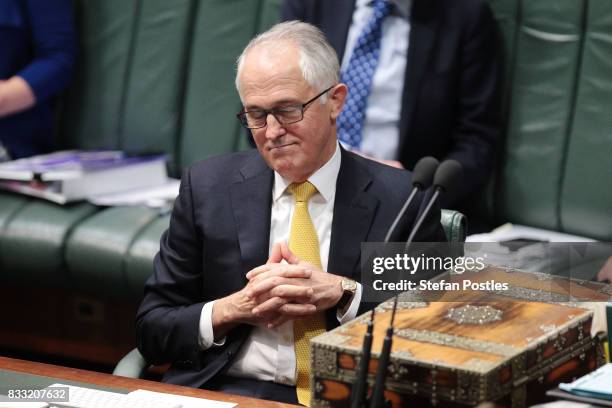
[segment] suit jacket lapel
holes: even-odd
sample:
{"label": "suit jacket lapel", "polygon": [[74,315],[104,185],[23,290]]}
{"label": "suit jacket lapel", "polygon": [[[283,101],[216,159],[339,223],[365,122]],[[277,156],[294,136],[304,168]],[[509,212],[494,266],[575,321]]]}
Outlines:
{"label": "suit jacket lapel", "polygon": [[405,145],[410,137],[410,129],[415,108],[415,104],[424,72],[427,68],[431,66],[429,60],[432,48],[435,41],[438,22],[435,18],[436,14],[435,9],[438,5],[436,0],[414,0],[410,19],[411,23],[409,44],[403,94],[400,130],[401,138],[399,152],[405,151]]}
{"label": "suit jacket lapel", "polygon": [[[265,163],[258,153],[253,159],[239,171],[239,181],[230,186],[230,193],[232,206],[238,234],[243,270],[247,271],[266,262],[269,251],[270,218],[271,210],[271,196],[273,177],[273,172]],[[244,277],[244,281],[240,283],[240,289],[246,281]]]}
{"label": "suit jacket lapel", "polygon": [[372,177],[365,167],[361,165],[357,159],[342,149],[342,160],[337,182],[334,210],[328,267],[328,271],[340,275],[350,277],[357,277],[353,275],[359,271],[358,265],[361,251],[361,242],[365,242],[378,206],[378,199],[366,191],[372,181]]}

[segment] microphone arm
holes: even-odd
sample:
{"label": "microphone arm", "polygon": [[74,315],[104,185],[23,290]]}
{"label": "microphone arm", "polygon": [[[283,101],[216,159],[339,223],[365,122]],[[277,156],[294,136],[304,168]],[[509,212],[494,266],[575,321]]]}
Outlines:
{"label": "microphone arm", "polygon": [[384,243],[388,243],[390,240],[392,234],[395,230],[401,219],[409,206],[413,200],[419,189],[418,185],[415,185],[412,190],[408,198],[405,202],[403,206],[398,214],[394,220],[386,235],[384,239]]}
{"label": "microphone arm", "polygon": [[[418,192],[427,188],[431,185],[435,172],[439,165],[438,160],[429,156],[423,158],[418,161],[414,168],[412,181],[413,187],[408,197],[386,234],[384,239],[384,243],[389,242],[400,221],[409,207]],[[371,347],[373,339],[373,329],[375,310],[373,309],[363,341],[362,350],[362,355],[356,377],[356,382],[352,389],[351,398],[351,408],[365,408],[367,403],[367,383],[369,364],[371,357]],[[391,343],[385,339],[385,345],[388,342],[387,363],[389,358]],[[397,297],[395,300],[391,325],[392,327],[397,301]],[[387,333],[387,337],[392,336],[393,330],[391,327],[391,334]]]}
{"label": "microphone arm", "polygon": [[413,177],[412,181],[413,187],[410,194],[389,229],[384,239],[384,243],[388,243],[390,240],[393,233],[396,229],[401,219],[419,191],[426,189],[432,184],[434,174],[439,165],[438,160],[430,156],[421,158],[416,164],[412,176]]}
{"label": "microphone arm", "polygon": [[370,408],[384,408],[386,404],[384,396],[385,383],[388,369],[392,345],[392,341],[394,330],[394,322],[398,299],[398,294],[394,298],[393,307],[389,326],[387,329],[382,348],[381,353],[379,357],[375,384],[370,403]]}
{"label": "microphone arm", "polygon": [[447,193],[453,189],[461,181],[463,172],[461,164],[455,160],[450,159],[442,162],[435,172],[433,186],[434,184],[434,192],[422,213],[420,215],[410,233],[405,246],[405,250],[406,252],[413,241],[416,234],[419,230],[434,204],[438,199],[441,193]]}
{"label": "microphone arm", "polygon": [[441,187],[436,187],[433,194],[426,207],[417,220],[406,242],[405,247],[406,251],[414,239],[415,235],[419,230],[426,217],[429,213],[434,204],[437,200],[441,192]]}
{"label": "microphone arm", "polygon": [[351,408],[363,408],[365,405],[367,390],[367,381],[369,365],[371,354],[371,348],[373,337],[372,333],[375,313],[375,308],[372,309],[370,319],[367,326],[367,330],[363,340],[362,353],[358,370],[356,382],[352,389],[351,400]]}

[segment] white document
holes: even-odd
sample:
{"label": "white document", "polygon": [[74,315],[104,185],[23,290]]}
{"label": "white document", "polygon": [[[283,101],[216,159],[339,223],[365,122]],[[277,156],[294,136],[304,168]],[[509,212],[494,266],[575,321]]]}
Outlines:
{"label": "white document", "polygon": [[0,408],[46,408],[50,405],[44,402],[4,402],[0,401]]}
{"label": "white document", "polygon": [[117,408],[182,408],[181,403],[169,401],[164,401],[151,397],[141,397],[106,391],[57,383],[48,387],[68,387],[69,402],[57,402],[58,405],[77,408],[106,408],[110,407]]}
{"label": "white document", "polygon": [[144,205],[153,208],[163,208],[170,205],[174,201],[178,195],[179,191],[180,180],[169,178],[165,184],[137,189],[125,192],[114,193],[91,196],[86,199],[94,205],[107,206],[117,206]]}
{"label": "white document", "polygon": [[127,395],[130,396],[135,396],[139,398],[144,398],[171,403],[179,403],[182,408],[231,408],[236,406],[236,403],[223,402],[212,400],[176,395],[156,392],[145,390],[136,390]]}
{"label": "white document", "polygon": [[563,383],[559,384],[559,388],[564,391],[578,395],[587,397],[604,399],[608,400],[612,400],[612,363],[608,363],[596,370],[570,383]]}
{"label": "white document", "polygon": [[506,223],[496,228],[489,233],[475,234],[471,235],[466,238],[466,242],[495,242],[526,239],[533,240],[537,240],[545,242],[594,242],[594,240],[584,237],[531,227]]}

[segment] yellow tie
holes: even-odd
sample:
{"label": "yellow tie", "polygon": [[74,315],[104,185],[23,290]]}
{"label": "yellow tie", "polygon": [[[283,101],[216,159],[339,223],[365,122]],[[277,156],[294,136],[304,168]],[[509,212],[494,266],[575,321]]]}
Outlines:
{"label": "yellow tie", "polygon": [[[297,184],[292,184],[287,188],[295,196],[295,206],[290,230],[289,245],[292,252],[301,259],[321,268],[318,237],[308,211],[308,200],[318,191],[309,181]],[[294,341],[294,348],[296,360],[296,390],[299,403],[310,407],[311,388],[310,383],[310,339],[325,332],[325,320],[322,312],[316,315],[308,318],[293,321]]]}

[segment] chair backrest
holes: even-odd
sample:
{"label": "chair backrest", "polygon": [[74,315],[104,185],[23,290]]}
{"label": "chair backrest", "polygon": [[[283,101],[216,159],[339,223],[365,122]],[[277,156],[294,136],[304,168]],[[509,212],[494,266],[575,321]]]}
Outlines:
{"label": "chair backrest", "polygon": [[[240,125],[235,116],[241,106],[238,94],[234,85],[236,59],[251,38],[257,33],[263,31],[277,20],[279,1],[227,0],[202,0],[196,13],[187,68],[187,84],[185,93],[181,131],[179,136],[178,165],[184,167],[210,156],[238,150],[248,147],[248,134]],[[270,12],[275,17],[270,19]]]}
{"label": "chair backrest", "polygon": [[59,138],[62,145],[74,148],[113,148],[136,152],[165,152],[173,161],[180,116],[181,102],[185,79],[184,65],[188,57],[184,44],[189,41],[192,15],[195,2],[191,0],[162,1],[78,0],[74,4],[79,36],[80,51],[74,82],[65,99]]}
{"label": "chair backrest", "polygon": [[[164,152],[169,155],[171,174],[179,175],[181,168],[212,155],[243,149],[248,146],[248,136],[235,119],[240,103],[234,84],[235,59],[251,37],[278,21],[281,0],[153,0],[128,2],[117,0],[75,0],[81,50],[75,81],[63,104],[60,138],[64,146],[80,148],[116,148],[134,152]],[[606,188],[612,178],[612,120],[609,107],[612,98],[612,38],[612,3],[608,0],[489,0],[499,25],[505,65],[504,87],[505,137],[488,206],[497,222],[512,222],[612,241],[612,189]]]}
{"label": "chair backrest", "polygon": [[234,84],[235,62],[241,50],[253,36],[277,21],[280,0],[182,0],[166,1],[74,0],[80,50],[75,77],[72,85],[62,101],[58,138],[61,147],[93,149],[121,149],[135,153],[161,152],[168,154],[172,174],[179,175],[181,168],[212,155],[231,152],[248,146],[247,133],[241,129],[234,115],[241,106]]}
{"label": "chair backrest", "polygon": [[612,189],[604,188],[612,177],[612,117],[610,113],[612,95],[612,40],[609,34],[612,28],[612,3],[606,0],[489,0],[499,24],[505,56],[505,98],[506,132],[495,190],[496,219],[500,222],[511,222],[606,240],[612,240]]}

